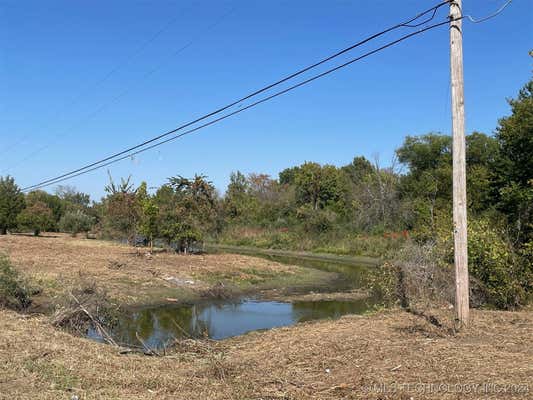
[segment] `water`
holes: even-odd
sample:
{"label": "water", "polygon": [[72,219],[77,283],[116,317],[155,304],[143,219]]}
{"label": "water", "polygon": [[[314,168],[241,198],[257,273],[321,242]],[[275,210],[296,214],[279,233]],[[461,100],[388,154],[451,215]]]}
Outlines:
{"label": "water", "polygon": [[[139,345],[138,335],[150,348],[161,348],[177,338],[209,338],[217,340],[240,335],[252,331],[292,325],[301,322],[328,318],[335,319],[347,314],[362,314],[376,302],[371,299],[363,299],[350,301],[330,300],[285,302],[260,300],[247,298],[239,300],[213,300],[190,305],[177,305],[139,308],[130,310],[119,317],[111,332],[116,341],[128,345]],[[296,264],[309,268],[315,268],[337,273],[340,277],[333,286],[312,288],[316,291],[332,291],[347,290],[361,287],[363,275],[368,270],[363,266],[352,266],[328,261],[304,260],[291,257],[267,256],[275,261]],[[96,331],[90,330],[87,335],[93,339],[102,340]]]}

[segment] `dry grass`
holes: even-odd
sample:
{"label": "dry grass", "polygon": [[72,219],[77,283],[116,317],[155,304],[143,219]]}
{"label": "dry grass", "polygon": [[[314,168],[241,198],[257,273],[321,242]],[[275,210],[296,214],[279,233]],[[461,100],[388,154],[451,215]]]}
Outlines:
{"label": "dry grass", "polygon": [[49,234],[42,237],[15,235],[0,236],[0,253],[6,253],[17,268],[40,283],[48,294],[56,294],[66,287],[74,285],[80,279],[80,274],[95,280],[98,286],[106,290],[111,297],[123,303],[142,303],[163,301],[167,298],[185,300],[199,296],[221,281],[238,289],[255,288],[264,289],[281,287],[285,285],[306,285],[334,278],[332,274],[286,265],[258,258],[231,254],[214,254],[187,256],[169,252],[148,254],[146,249],[136,249],[128,246],[105,241],[81,239],[59,234]]}
{"label": "dry grass", "polygon": [[[343,317],[339,320],[306,323],[291,327],[253,333],[219,342],[183,341],[166,357],[149,357],[138,354],[120,354],[116,348],[71,335],[52,326],[46,316],[26,317],[11,311],[0,310],[0,399],[68,399],[75,395],[82,399],[173,399],[445,399],[513,399],[530,398],[533,387],[528,387],[528,393],[501,392],[512,385],[527,385],[533,375],[533,315],[531,311],[515,312],[473,311],[471,327],[466,332],[454,333],[449,311],[435,314],[442,327],[437,327],[426,318],[396,310],[372,315]],[[135,301],[165,294],[161,288],[184,291],[165,278],[172,277],[181,282],[193,280],[192,291],[207,291],[220,278],[249,281],[301,278],[301,269],[250,257],[229,255],[210,255],[189,257],[163,253],[148,257],[127,246],[62,236],[39,238],[19,236],[0,236],[0,250],[9,254],[14,264],[23,271],[50,284],[45,290],[61,292],[61,286],[78,279],[80,271],[92,277],[111,294],[120,299]],[[455,385],[492,384],[492,386],[467,387]]]}
{"label": "dry grass", "polygon": [[[451,335],[420,318],[400,311],[381,313],[371,316],[353,316],[334,321],[316,322],[251,334],[207,346],[197,346],[192,342],[181,347],[168,357],[148,357],[135,354],[121,355],[112,347],[69,335],[50,326],[44,317],[24,318],[11,311],[0,311],[0,399],[67,399],[75,393],[81,399],[408,399],[461,399],[466,398],[489,399],[513,399],[528,398],[532,392],[502,394],[495,391],[470,393],[443,392],[418,393],[414,388],[414,384],[499,384],[500,388],[510,384],[528,384],[533,373],[533,318],[530,312],[504,312],[474,311],[472,327],[465,333]],[[374,384],[395,384],[413,384],[412,391],[390,392],[386,394],[366,390]]]}

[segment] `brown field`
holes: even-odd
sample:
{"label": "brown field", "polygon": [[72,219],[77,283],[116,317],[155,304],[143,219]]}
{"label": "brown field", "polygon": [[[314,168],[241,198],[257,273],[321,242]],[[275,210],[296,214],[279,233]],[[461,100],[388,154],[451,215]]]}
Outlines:
{"label": "brown field", "polygon": [[8,235],[0,236],[0,252],[8,255],[13,265],[43,288],[43,294],[49,299],[80,280],[80,276],[96,281],[97,285],[106,290],[111,297],[123,303],[134,304],[163,302],[167,299],[181,300],[193,300],[221,282],[231,291],[236,292],[294,288],[300,286],[308,286],[327,282],[335,278],[335,274],[282,264],[260,258],[229,254],[210,254],[189,256],[168,252],[159,252],[149,255],[147,250],[105,241],[76,238],[61,234],[47,234],[40,237],[20,235]]}
{"label": "brown field", "polygon": [[[339,320],[311,322],[264,332],[256,332],[218,342],[188,340],[179,342],[162,357],[130,353],[122,354],[121,349],[72,335],[53,327],[49,316],[34,314],[28,316],[0,309],[0,399],[177,399],[526,399],[532,397],[531,377],[533,373],[533,312],[473,311],[471,328],[455,333],[450,310],[434,312],[443,327],[436,327],[425,318],[398,310],[383,311],[371,315],[343,317]],[[93,278],[116,298],[129,302],[160,299],[165,296],[179,296],[183,292],[200,293],[221,279],[242,288],[258,287],[266,288],[332,278],[328,275],[314,276],[300,268],[244,256],[222,255],[182,256],[163,252],[149,257],[127,246],[57,235],[40,238],[21,236],[0,236],[0,251],[8,254],[16,267],[40,282],[47,297],[62,296],[62,289],[78,279],[80,272]],[[164,279],[171,276],[181,281],[192,279],[194,283],[187,290]]]}
{"label": "brown field", "polygon": [[[384,312],[369,316],[352,316],[336,320],[301,324],[293,327],[253,333],[217,343],[184,342],[166,357],[151,357],[134,354],[120,354],[116,348],[73,336],[53,328],[45,317],[25,318],[11,311],[0,311],[0,399],[70,399],[73,394],[82,399],[520,399],[531,398],[531,377],[533,373],[533,318],[531,313],[477,311],[473,312],[473,326],[466,332],[455,335],[431,325],[423,318],[399,311]],[[404,385],[402,390],[394,392],[394,385]],[[381,388],[388,388],[389,393],[380,393]]]}

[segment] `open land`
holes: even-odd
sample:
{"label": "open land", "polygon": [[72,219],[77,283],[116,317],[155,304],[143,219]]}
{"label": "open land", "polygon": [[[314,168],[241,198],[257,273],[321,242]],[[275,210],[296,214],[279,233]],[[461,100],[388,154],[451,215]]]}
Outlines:
{"label": "open land", "polygon": [[[533,313],[529,310],[510,312],[473,310],[471,327],[458,332],[453,329],[452,310],[434,310],[441,327],[426,319],[395,308],[366,315],[303,323],[295,326],[251,333],[222,341],[181,340],[162,357],[124,352],[119,348],[75,336],[52,326],[49,316],[44,314],[22,314],[0,309],[0,399],[90,399],[436,399],[530,399],[532,389],[530,379],[533,374]],[[0,251],[8,254],[16,267],[43,286],[42,296],[50,301],[83,274],[91,276],[115,298],[131,304],[171,297],[198,295],[222,280],[246,291],[255,286],[265,289],[329,280],[332,276],[312,273],[303,268],[284,265],[257,258],[224,254],[192,256],[163,253],[148,256],[124,245],[64,236],[36,238],[24,236],[0,236]]]}

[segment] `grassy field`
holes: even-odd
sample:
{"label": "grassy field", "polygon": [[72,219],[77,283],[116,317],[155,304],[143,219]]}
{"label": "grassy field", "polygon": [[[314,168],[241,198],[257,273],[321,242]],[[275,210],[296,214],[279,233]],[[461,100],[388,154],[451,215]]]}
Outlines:
{"label": "grassy field", "polygon": [[47,234],[41,237],[18,235],[10,235],[0,236],[0,252],[8,255],[13,265],[44,290],[42,298],[37,298],[38,302],[45,303],[55,296],[61,296],[63,291],[82,279],[92,281],[107,291],[112,298],[124,304],[140,304],[165,302],[168,298],[174,301],[190,301],[196,299],[209,292],[211,288],[222,283],[227,290],[234,294],[271,289],[283,290],[325,284],[336,278],[335,274],[296,266],[286,265],[267,260],[243,255],[223,254],[211,254],[188,256],[167,252],[148,254],[146,249],[135,248],[107,241],[82,239],[60,234]]}

